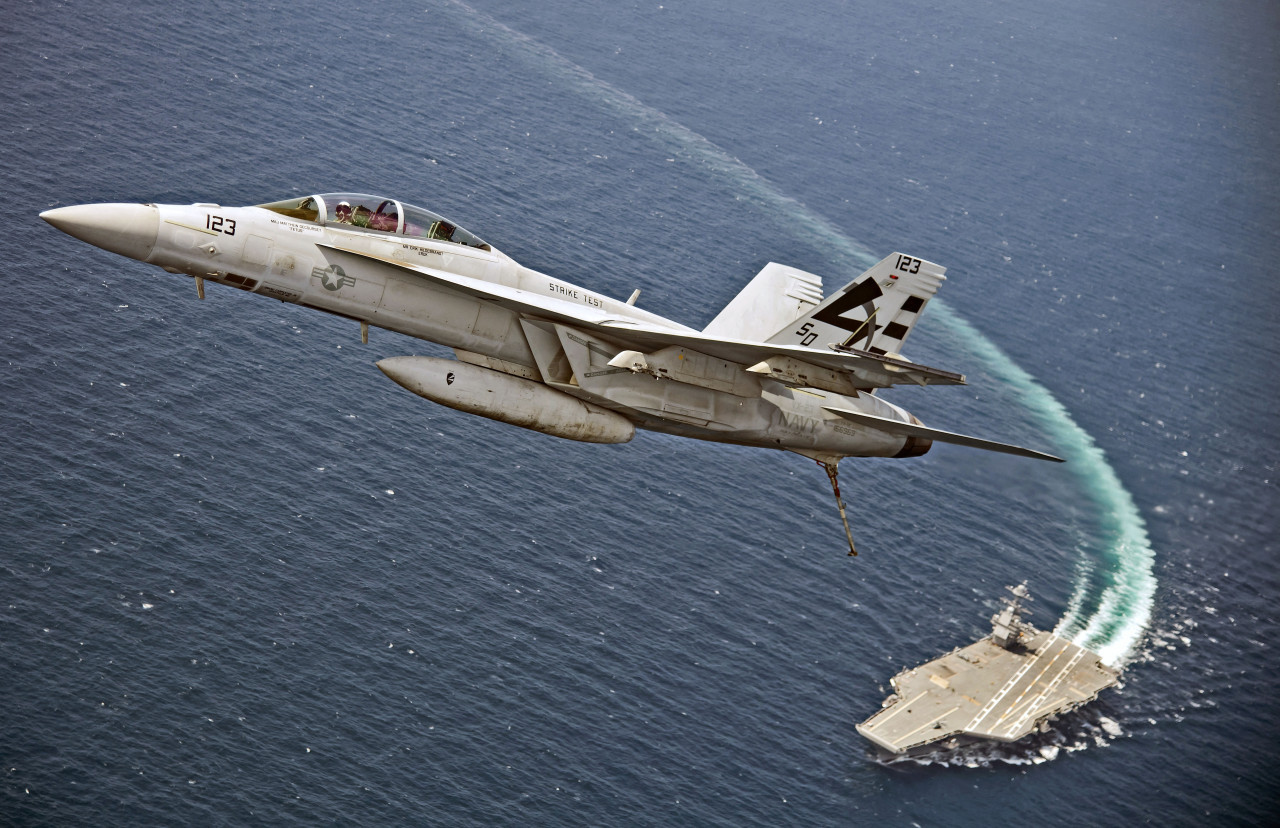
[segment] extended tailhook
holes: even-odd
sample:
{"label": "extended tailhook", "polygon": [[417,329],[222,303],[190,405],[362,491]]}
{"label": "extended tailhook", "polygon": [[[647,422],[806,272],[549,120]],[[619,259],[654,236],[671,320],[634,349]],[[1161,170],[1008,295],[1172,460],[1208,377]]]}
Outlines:
{"label": "extended tailhook", "polygon": [[838,464],[820,461],[816,461],[825,468],[831,484],[849,545],[849,556],[854,556],[858,554],[856,550],[847,518],[844,504],[840,494],[838,482]]}

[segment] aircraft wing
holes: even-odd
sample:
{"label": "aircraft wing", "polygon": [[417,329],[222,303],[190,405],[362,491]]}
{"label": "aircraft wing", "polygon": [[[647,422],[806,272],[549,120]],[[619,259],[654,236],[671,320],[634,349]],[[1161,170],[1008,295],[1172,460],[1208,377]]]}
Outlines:
{"label": "aircraft wing", "polygon": [[1061,458],[1034,450],[1018,446],[955,433],[920,425],[892,420],[860,412],[825,405],[823,409],[852,422],[892,434],[923,437],[937,441],[1019,456],[1056,462],[1064,462]]}
{"label": "aircraft wing", "polygon": [[860,387],[876,388],[907,384],[924,385],[965,385],[963,375],[855,349],[825,351],[793,345],[762,343],[711,336],[688,328],[667,328],[618,315],[609,311],[483,280],[442,271],[336,245],[322,244],[325,249],[395,268],[460,292],[490,301],[521,314],[577,326],[626,348],[649,353],[671,346],[683,347],[718,359],[750,366],[774,356],[784,356],[832,370],[850,372]]}

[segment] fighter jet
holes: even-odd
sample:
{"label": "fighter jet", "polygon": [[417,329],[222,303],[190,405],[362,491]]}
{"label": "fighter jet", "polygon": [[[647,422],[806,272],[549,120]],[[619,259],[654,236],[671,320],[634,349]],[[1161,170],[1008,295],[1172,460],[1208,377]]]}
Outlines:
{"label": "fighter jet", "polygon": [[851,554],[856,554],[838,487],[837,464],[844,457],[917,457],[938,441],[1047,460],[1060,459],[1034,450],[932,428],[876,393],[897,385],[961,385],[963,375],[913,363],[901,355],[903,345],[945,277],[943,266],[896,252],[825,298],[821,277],[773,262],[765,266],[707,326],[699,331],[636,307],[638,289],[624,302],[522,266],[480,238],[437,213],[390,198],[351,193],[326,193],[243,207],[109,203],[60,207],[39,214],[52,226],[92,245],[193,278],[202,300],[208,281],[358,322],[365,343],[370,325],[452,347],[456,360],[414,355],[385,358],[376,364],[389,378],[418,396],[455,409],[559,437],[597,443],[624,443],[640,428],[698,439],[793,451],[825,466],[844,522]]}

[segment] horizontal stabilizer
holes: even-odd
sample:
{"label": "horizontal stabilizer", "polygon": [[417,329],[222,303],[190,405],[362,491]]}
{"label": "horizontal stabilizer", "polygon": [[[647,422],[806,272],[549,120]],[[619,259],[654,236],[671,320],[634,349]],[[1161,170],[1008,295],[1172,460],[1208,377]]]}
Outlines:
{"label": "horizontal stabilizer", "polygon": [[855,423],[889,433],[907,436],[914,436],[931,439],[936,441],[1025,457],[1056,462],[1065,462],[1060,458],[1049,454],[1018,446],[954,433],[921,425],[901,422],[854,411],[824,406],[824,410],[828,411]]}

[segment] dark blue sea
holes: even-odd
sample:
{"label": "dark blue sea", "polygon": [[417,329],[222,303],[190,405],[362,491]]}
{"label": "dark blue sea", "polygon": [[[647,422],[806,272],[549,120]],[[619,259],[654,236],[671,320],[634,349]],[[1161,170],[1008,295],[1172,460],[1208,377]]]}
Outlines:
{"label": "dark blue sea", "polygon": [[[1280,14],[1266,0],[1077,2],[585,2],[163,3],[4,1],[0,30],[0,825],[655,825],[1264,825],[1279,819],[1279,533]],[[701,328],[769,260],[823,274],[829,291],[897,249],[947,266],[948,281],[906,349],[913,360],[969,375],[970,386],[886,392],[931,425],[1034,446],[1068,458],[1061,467],[941,445],[919,460],[846,460],[842,477],[862,555],[849,559],[824,473],[801,456],[642,434],[626,446],[585,446],[458,413],[407,394],[373,367],[379,358],[444,349],[376,329],[365,347],[353,322],[212,285],[201,303],[192,281],[91,247],[49,228],[36,214],[52,206],[103,201],[246,204],[340,189],[383,193],[448,215],[526,265],[621,298],[640,287],[640,306]],[[880,765],[853,726],[879,708],[893,673],[982,635],[1004,585],[1028,580],[1036,624],[1060,629],[1125,668],[1122,684],[1030,745],[970,751],[944,763]]]}

